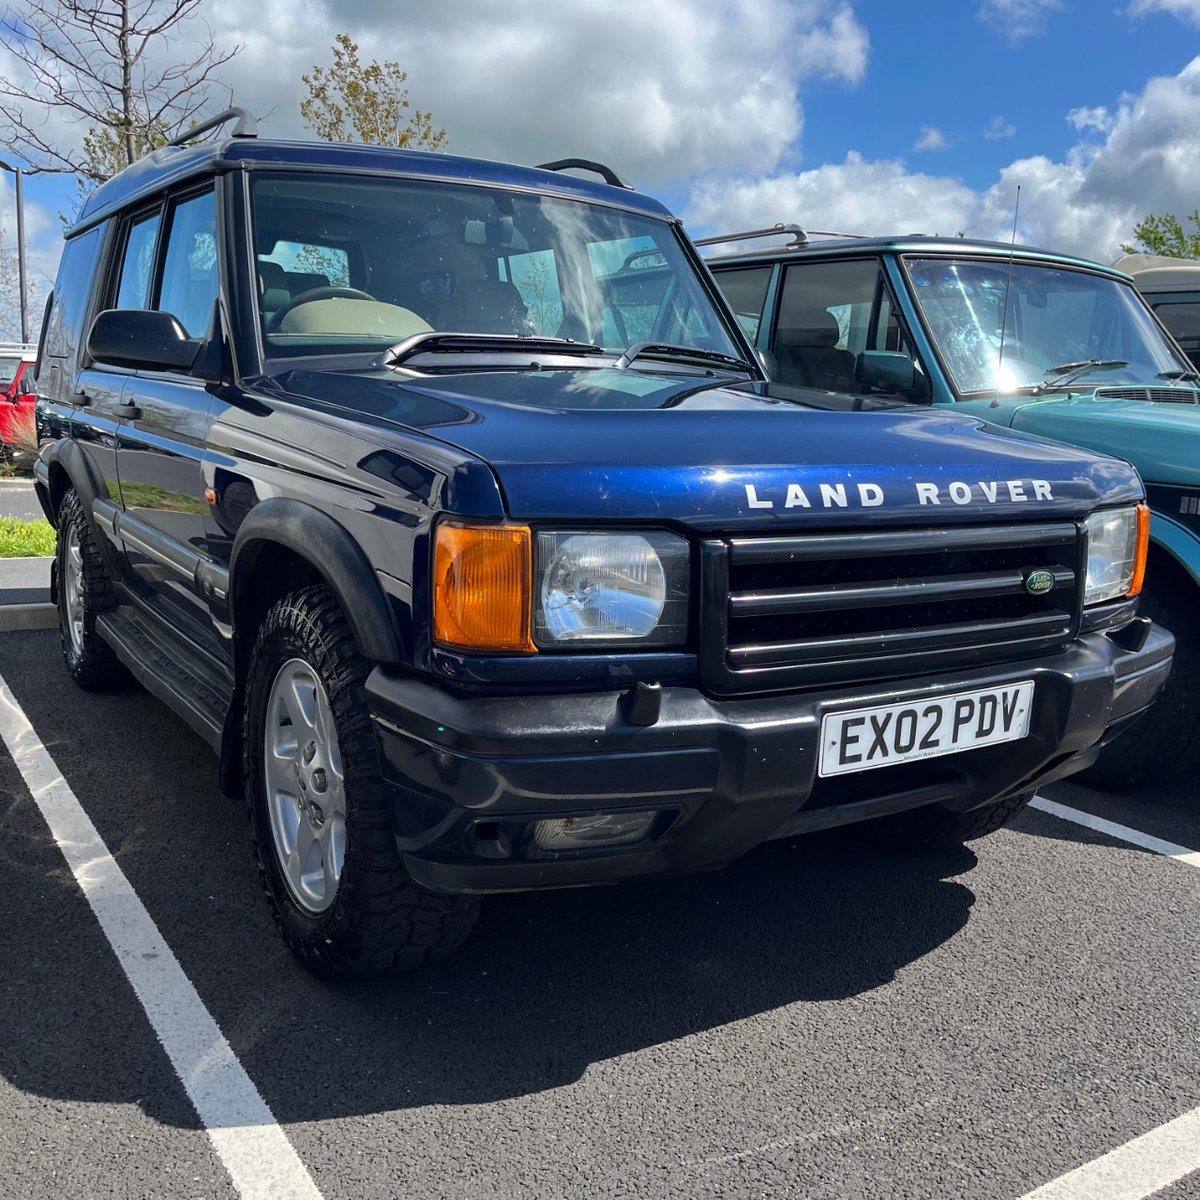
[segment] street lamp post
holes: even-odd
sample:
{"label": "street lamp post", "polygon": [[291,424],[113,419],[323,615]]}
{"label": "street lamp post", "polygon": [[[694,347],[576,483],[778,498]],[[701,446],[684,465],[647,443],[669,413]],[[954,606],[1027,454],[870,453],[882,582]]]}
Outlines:
{"label": "street lamp post", "polygon": [[17,229],[20,319],[22,343],[28,343],[29,337],[27,278],[24,224],[23,170],[0,160],[0,168],[12,173],[15,177],[15,194]]}

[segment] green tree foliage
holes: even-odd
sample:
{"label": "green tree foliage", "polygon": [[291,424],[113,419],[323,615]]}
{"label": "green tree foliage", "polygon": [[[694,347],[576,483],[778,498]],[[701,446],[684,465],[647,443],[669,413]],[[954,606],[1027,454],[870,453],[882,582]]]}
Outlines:
{"label": "green tree foliage", "polygon": [[301,76],[309,94],[300,104],[301,118],[321,139],[438,151],[445,148],[447,137],[445,129],[434,128],[432,114],[413,107],[408,97],[406,73],[393,61],[360,63],[357,44],[346,34],[337,34],[333,47],[333,63],[329,68],[314,66],[311,74]]}
{"label": "green tree foliage", "polygon": [[1200,259],[1200,209],[1185,219],[1193,226],[1193,231],[1186,230],[1179,218],[1171,214],[1160,216],[1149,214],[1133,228],[1137,245],[1122,244],[1123,253],[1143,253],[1189,259]]}

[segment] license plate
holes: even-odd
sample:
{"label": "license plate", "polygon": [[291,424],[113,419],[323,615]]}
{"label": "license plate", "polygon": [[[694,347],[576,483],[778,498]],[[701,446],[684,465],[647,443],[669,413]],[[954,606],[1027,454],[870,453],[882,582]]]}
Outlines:
{"label": "license plate", "polygon": [[821,727],[821,747],[817,774],[827,777],[879,768],[1022,739],[1029,731],[1034,685],[1033,680],[1008,685],[903,703],[825,714]]}

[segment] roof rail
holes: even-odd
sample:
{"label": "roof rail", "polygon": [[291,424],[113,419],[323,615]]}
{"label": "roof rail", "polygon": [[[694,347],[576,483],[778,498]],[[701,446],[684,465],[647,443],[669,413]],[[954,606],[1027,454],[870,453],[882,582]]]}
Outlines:
{"label": "roof rail", "polygon": [[239,107],[230,108],[203,122],[176,135],[165,143],[168,147],[180,147],[207,132],[236,119],[237,123],[231,134],[236,138],[254,138],[258,137],[257,120],[246,110]]}
{"label": "roof rail", "polygon": [[536,165],[538,169],[553,171],[560,171],[572,168],[588,170],[601,176],[607,184],[629,190],[633,190],[633,186],[613,169],[595,161],[581,158],[568,158]]}
{"label": "roof rail", "polygon": [[620,269],[622,271],[631,269],[635,263],[642,259],[647,259],[655,257],[661,258],[665,260],[665,255],[663,251],[657,247],[632,251],[625,259]]}
{"label": "roof rail", "polygon": [[698,246],[712,245],[788,234],[792,235],[792,240],[788,243],[787,248],[793,248],[807,245],[812,236],[839,238],[858,238],[862,235],[820,230],[806,230],[798,225],[781,223],[770,227],[726,234],[697,239],[694,244]]}

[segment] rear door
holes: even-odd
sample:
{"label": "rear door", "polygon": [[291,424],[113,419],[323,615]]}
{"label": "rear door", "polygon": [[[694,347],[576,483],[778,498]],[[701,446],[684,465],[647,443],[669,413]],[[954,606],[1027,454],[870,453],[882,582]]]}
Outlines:
{"label": "rear door", "polygon": [[[127,557],[143,598],[201,646],[216,646],[208,606],[197,588],[197,569],[208,557],[205,533],[206,499],[202,464],[212,398],[203,382],[182,371],[140,370],[129,377],[121,402],[122,415],[117,466],[124,515],[121,526]],[[168,199],[162,210],[148,292],[142,304],[119,303],[118,307],[144,307],[172,313],[192,338],[205,338],[219,292],[216,196],[212,185]]]}

